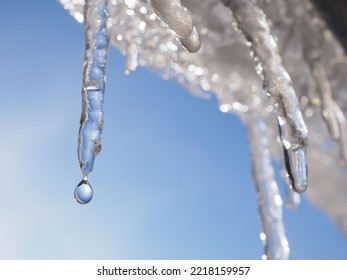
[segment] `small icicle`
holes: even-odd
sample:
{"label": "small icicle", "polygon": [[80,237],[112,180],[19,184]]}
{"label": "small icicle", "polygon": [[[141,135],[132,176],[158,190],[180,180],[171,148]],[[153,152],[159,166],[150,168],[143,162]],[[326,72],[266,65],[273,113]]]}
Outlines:
{"label": "small icicle", "polygon": [[74,194],[75,201],[79,203],[80,204],[86,204],[91,201],[91,200],[93,196],[93,191],[92,187],[89,183],[88,181],[88,177],[85,176],[77,186],[75,189]]}
{"label": "small icicle", "polygon": [[311,64],[312,73],[316,82],[318,86],[318,91],[321,97],[321,109],[323,118],[326,123],[331,136],[332,140],[337,141],[340,137],[340,130],[339,125],[335,111],[331,108],[332,94],[330,83],[326,75],[324,68],[318,63],[312,61]]}
{"label": "small icicle", "polygon": [[[87,0],[84,8],[85,32],[86,50],[85,50],[84,65],[82,95],[82,110],[79,133],[78,146],[78,157],[84,178],[76,189],[81,191],[77,193],[77,198],[75,193],[75,198],[80,203],[88,203],[92,197],[92,189],[86,178],[93,169],[94,162],[96,155],[101,151],[101,135],[103,127],[103,105],[105,86],[105,71],[107,58],[109,38],[107,32],[106,23],[108,15],[107,10],[108,0]],[[78,199],[78,193],[85,193],[88,199]]]}
{"label": "small icicle", "polygon": [[132,73],[135,72],[138,66],[138,60],[139,46],[135,43],[131,43],[128,48],[126,55],[125,72],[127,75]]}
{"label": "small icicle", "polygon": [[181,0],[174,0],[170,1],[164,0],[150,0],[152,6],[155,12],[158,16],[171,30],[175,32],[178,37],[178,39],[186,50],[190,52],[196,52],[201,48],[201,44],[198,32],[196,28],[193,24],[193,20],[187,8],[181,6]]}
{"label": "small icicle", "polygon": [[282,201],[275,178],[274,171],[271,161],[271,155],[266,124],[263,116],[259,114],[260,115],[248,115],[249,119],[247,121],[253,171],[253,175],[257,192],[259,212],[262,230],[261,238],[265,247],[264,259],[288,259],[289,255],[289,249],[288,242],[286,237],[282,214]]}
{"label": "small icicle", "polygon": [[307,186],[306,147],[307,143],[307,130],[299,105],[298,99],[294,90],[290,76],[284,67],[281,57],[279,53],[277,44],[274,38],[271,34],[269,26],[264,13],[258,6],[255,0],[222,0],[223,3],[231,9],[237,22],[239,28],[243,33],[251,46],[254,59],[257,64],[257,71],[263,80],[265,90],[268,94],[270,98],[279,122],[283,149],[286,160],[286,167],[295,192],[302,192],[306,190]]}

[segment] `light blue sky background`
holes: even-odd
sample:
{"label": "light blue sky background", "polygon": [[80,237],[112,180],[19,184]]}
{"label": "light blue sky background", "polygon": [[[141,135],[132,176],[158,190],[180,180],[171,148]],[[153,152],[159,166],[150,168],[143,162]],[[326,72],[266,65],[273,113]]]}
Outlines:
{"label": "light blue sky background", "polygon": [[[218,109],[216,100],[206,101],[192,96],[174,82],[163,81],[148,70],[141,68],[131,76],[124,75],[124,59],[114,47],[110,50],[105,111],[105,127],[103,135],[103,149],[95,164],[95,171],[89,176],[94,189],[94,199],[89,205],[81,206],[74,202],[73,191],[81,176],[77,160],[76,146],[81,105],[80,95],[84,46],[83,26],[79,24],[55,1],[34,0],[30,1],[2,1],[0,11],[0,79],[1,89],[0,132],[0,259],[259,259],[262,253],[257,215],[256,198],[251,178],[248,146],[244,125],[235,117],[222,114]],[[284,212],[292,259],[347,259],[347,241],[325,214],[311,205],[304,196],[300,212]]]}

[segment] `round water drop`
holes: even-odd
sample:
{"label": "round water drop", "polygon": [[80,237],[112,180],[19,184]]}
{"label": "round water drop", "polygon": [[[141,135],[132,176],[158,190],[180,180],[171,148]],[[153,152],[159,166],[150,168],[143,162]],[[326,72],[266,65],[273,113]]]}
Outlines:
{"label": "round water drop", "polygon": [[77,202],[81,204],[86,204],[90,202],[93,196],[93,190],[91,186],[87,180],[86,179],[82,179],[82,180],[77,186],[75,189],[74,193],[74,197]]}

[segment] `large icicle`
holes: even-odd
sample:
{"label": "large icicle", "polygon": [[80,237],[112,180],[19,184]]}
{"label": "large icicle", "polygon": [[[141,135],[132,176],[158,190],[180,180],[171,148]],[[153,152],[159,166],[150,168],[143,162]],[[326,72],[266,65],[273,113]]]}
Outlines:
{"label": "large icicle", "polygon": [[231,9],[237,22],[239,28],[243,33],[251,46],[254,59],[257,64],[256,68],[259,75],[263,78],[264,88],[269,96],[274,107],[277,115],[284,154],[286,168],[293,187],[298,192],[302,192],[306,190],[308,181],[306,159],[307,129],[300,110],[298,100],[292,84],[291,78],[283,65],[276,41],[272,35],[265,14],[258,6],[255,0],[222,0],[223,3]]}
{"label": "large icicle", "polygon": [[289,253],[289,248],[282,217],[282,202],[271,161],[271,153],[269,143],[266,123],[263,116],[260,114],[252,114],[247,121],[251,155],[253,170],[253,175],[257,192],[259,212],[262,230],[261,237],[265,247],[265,253],[264,258],[269,259],[288,259]]}
{"label": "large icicle", "polygon": [[83,175],[83,179],[80,184],[76,187],[75,194],[76,201],[82,204],[88,203],[91,199],[93,194],[92,189],[88,181],[88,175],[93,169],[94,162],[96,155],[101,151],[101,135],[103,127],[103,106],[105,86],[105,71],[107,58],[109,38],[107,32],[106,24],[107,18],[107,0],[87,0],[84,9],[85,34],[86,46],[84,62],[82,97],[82,110],[79,133],[78,146],[78,157]]}

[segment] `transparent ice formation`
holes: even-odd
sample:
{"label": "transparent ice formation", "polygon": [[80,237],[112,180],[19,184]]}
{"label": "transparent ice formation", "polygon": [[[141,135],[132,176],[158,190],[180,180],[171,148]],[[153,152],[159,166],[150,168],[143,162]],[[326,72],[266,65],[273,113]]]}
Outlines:
{"label": "transparent ice formation", "polygon": [[81,204],[86,204],[91,201],[91,200],[93,196],[93,190],[87,179],[87,177],[84,177],[81,181],[76,187],[74,193],[74,197],[76,201],[77,202]]}
{"label": "transparent ice formation", "polygon": [[165,79],[174,79],[198,97],[214,96],[219,102],[221,112],[237,114],[245,123],[248,129],[253,175],[257,193],[261,228],[261,239],[264,243],[266,259],[286,259],[289,255],[289,247],[282,218],[282,200],[275,177],[274,160],[283,161],[281,174],[285,183],[288,208],[296,209],[300,201],[299,193],[305,191],[314,203],[326,211],[347,234],[347,190],[344,185],[347,180],[346,120],[344,115],[347,110],[347,61],[344,50],[310,0],[176,0],[172,1],[158,0],[60,0],[63,6],[80,22],[84,22],[86,30],[86,50],[83,86],[83,108],[78,150],[83,176],[87,176],[92,170],[95,157],[100,150],[100,138],[103,121],[102,105],[105,86],[105,70],[107,54],[108,33],[111,44],[119,49],[126,57],[125,73],[135,72],[139,65],[151,68]]}
{"label": "transparent ice formation", "polygon": [[[82,94],[82,110],[79,133],[78,144],[78,157],[83,177],[87,178],[89,174],[93,169],[94,161],[101,149],[101,135],[104,121],[103,112],[103,106],[105,87],[105,72],[107,57],[109,40],[106,26],[107,16],[107,0],[94,0],[92,1],[87,1],[84,9],[85,25],[85,36],[86,46],[84,64]],[[80,200],[76,197],[76,192],[75,192],[76,201],[84,204],[89,202],[92,196],[88,201]]]}

